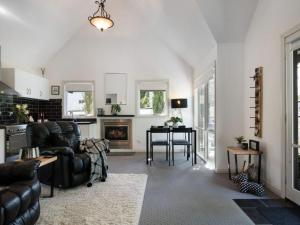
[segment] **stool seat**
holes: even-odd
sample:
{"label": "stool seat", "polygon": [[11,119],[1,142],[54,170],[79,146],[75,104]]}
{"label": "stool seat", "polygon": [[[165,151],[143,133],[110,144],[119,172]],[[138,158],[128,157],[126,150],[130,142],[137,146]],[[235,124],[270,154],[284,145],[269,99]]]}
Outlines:
{"label": "stool seat", "polygon": [[152,141],[151,144],[152,145],[169,145],[169,141],[167,140],[154,140],[156,141]]}
{"label": "stool seat", "polygon": [[[151,126],[150,133],[150,147],[151,145],[150,154],[150,166],[153,159],[154,152],[153,154],[154,145],[155,146],[165,146],[166,150],[166,160],[170,159],[169,158],[170,146],[170,129],[169,127],[157,126]],[[157,137],[153,140],[153,135],[154,133]],[[169,160],[169,164],[170,166],[170,162]]]}
{"label": "stool seat", "polygon": [[172,143],[174,145],[193,145],[187,140],[183,140],[185,139],[181,140],[173,140]]}

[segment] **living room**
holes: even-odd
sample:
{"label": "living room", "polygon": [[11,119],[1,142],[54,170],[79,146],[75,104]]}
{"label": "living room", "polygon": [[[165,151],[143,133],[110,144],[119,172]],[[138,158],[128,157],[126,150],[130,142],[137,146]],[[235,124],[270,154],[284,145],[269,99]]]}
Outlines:
{"label": "living room", "polygon": [[171,224],[212,224],[219,225],[276,224],[289,225],[300,224],[300,168],[298,137],[298,87],[300,36],[300,2],[296,0],[225,0],[152,0],[134,1],[102,0],[76,1],[0,0],[0,7],[0,149],[0,225],[13,224]]}

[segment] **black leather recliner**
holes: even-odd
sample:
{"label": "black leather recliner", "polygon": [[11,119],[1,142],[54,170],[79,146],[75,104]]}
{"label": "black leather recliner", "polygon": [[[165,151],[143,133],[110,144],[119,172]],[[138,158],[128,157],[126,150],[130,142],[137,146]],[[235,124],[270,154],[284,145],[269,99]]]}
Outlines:
{"label": "black leather recliner", "polygon": [[[77,186],[88,181],[90,176],[90,158],[85,154],[79,151],[80,139],[81,136],[79,127],[76,123],[67,121],[62,121],[58,122],[33,123],[28,125],[26,130],[27,140],[27,144],[32,147],[39,147],[41,155],[54,155],[58,156],[58,160],[55,163],[55,186],[62,188],[68,188]],[[45,166],[39,169],[39,178],[42,183],[49,184],[51,183],[51,165]]]}
{"label": "black leather recliner", "polygon": [[3,164],[0,164],[0,225],[32,225],[36,223],[40,215],[40,208],[39,199],[41,191],[41,187],[39,182],[37,178],[37,172],[36,172],[40,162],[38,161],[28,161],[24,162],[11,162]]}

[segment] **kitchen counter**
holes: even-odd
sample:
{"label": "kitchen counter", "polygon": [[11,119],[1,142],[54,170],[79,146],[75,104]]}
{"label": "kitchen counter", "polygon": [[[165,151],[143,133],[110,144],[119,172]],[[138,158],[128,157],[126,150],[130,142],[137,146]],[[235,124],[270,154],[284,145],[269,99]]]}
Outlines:
{"label": "kitchen counter", "polygon": [[84,125],[95,124],[97,123],[97,119],[95,118],[79,118],[77,119],[63,119],[60,121],[73,121],[78,124],[80,125]]}

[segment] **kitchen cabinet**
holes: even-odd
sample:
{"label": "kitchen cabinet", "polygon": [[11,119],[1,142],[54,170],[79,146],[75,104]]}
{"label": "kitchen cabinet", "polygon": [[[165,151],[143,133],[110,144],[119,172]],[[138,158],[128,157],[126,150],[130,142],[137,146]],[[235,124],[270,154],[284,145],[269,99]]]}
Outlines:
{"label": "kitchen cabinet", "polygon": [[12,68],[6,68],[2,69],[2,82],[3,82],[12,88],[20,94],[20,97],[25,97],[29,98],[45,100],[49,100],[49,82],[46,78],[23,71],[18,69]]}

